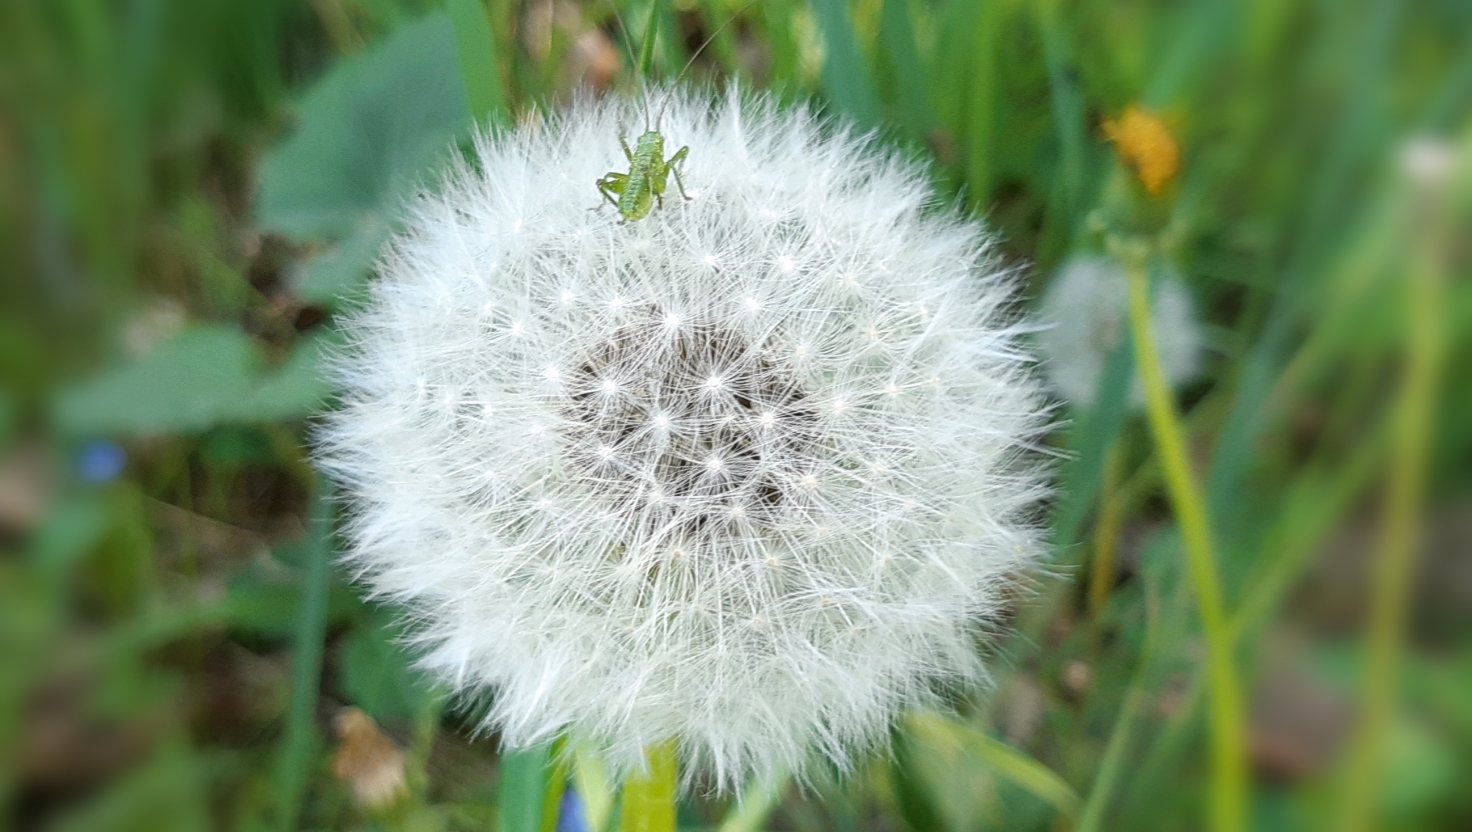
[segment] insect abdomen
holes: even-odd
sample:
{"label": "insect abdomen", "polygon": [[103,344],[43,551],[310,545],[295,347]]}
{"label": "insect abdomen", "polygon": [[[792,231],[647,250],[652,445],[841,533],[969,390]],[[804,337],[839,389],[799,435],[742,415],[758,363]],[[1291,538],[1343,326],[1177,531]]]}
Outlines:
{"label": "insect abdomen", "polygon": [[655,167],[663,164],[663,136],[654,131],[648,131],[641,135],[636,144],[624,192],[620,195],[619,210],[626,220],[637,220],[647,215],[652,206],[655,193]]}

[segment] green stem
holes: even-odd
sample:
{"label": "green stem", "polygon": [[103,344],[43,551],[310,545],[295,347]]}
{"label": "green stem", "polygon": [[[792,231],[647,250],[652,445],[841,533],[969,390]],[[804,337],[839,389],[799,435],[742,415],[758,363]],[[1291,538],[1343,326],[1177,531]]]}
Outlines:
{"label": "green stem", "polygon": [[1382,523],[1373,568],[1359,721],[1350,745],[1341,806],[1340,828],[1352,832],[1373,829],[1385,740],[1395,701],[1407,611],[1418,542],[1418,524],[1424,493],[1443,348],[1440,317],[1442,301],[1438,233],[1434,228],[1424,236],[1414,270],[1407,281],[1407,349],[1405,375],[1396,405],[1395,434]]}
{"label": "green stem", "polygon": [[1123,463],[1123,454],[1117,440],[1106,455],[1100,499],[1099,515],[1095,530],[1093,555],[1088,593],[1088,606],[1091,617],[1097,618],[1102,611],[1115,579],[1116,542],[1123,518],[1124,501],[1119,482]]}
{"label": "green stem", "polygon": [[678,764],[676,746],[672,740],[647,749],[647,767],[645,771],[629,779],[623,787],[622,804],[619,832],[675,832]]}
{"label": "green stem", "polygon": [[1233,641],[1225,614],[1206,505],[1191,473],[1182,432],[1170,389],[1164,377],[1151,328],[1149,290],[1144,253],[1124,257],[1127,269],[1130,313],[1138,371],[1146,394],[1147,414],[1165,481],[1180,528],[1207,646],[1208,682],[1211,693],[1211,828],[1217,832],[1234,832],[1245,828],[1248,790],[1242,703],[1233,660]]}

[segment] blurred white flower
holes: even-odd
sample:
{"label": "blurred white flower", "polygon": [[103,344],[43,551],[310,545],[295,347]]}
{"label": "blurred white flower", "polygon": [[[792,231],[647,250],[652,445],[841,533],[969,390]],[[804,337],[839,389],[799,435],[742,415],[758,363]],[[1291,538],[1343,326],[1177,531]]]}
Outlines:
{"label": "blurred white flower", "polygon": [[320,459],[351,497],[349,565],[376,594],[408,605],[429,667],[461,693],[491,692],[488,722],[514,747],[567,732],[596,744],[617,774],[640,768],[644,746],[676,739],[686,777],[725,788],[782,770],[799,772],[814,751],[847,768],[856,754],[882,741],[901,708],[940,704],[939,689],[984,678],[976,642],[1039,547],[1028,515],[1045,488],[1032,446],[1047,417],[1011,310],[1016,284],[995,262],[983,229],[935,206],[923,170],[857,135],[825,125],[806,109],[779,111],[769,99],[731,95],[718,104],[677,92],[661,120],[667,151],[690,145],[682,172],[691,202],[671,190],[647,218],[626,224],[593,187],[597,176],[628,167],[616,139],[642,130],[641,108],[626,100],[584,101],[540,126],[479,139],[476,162],[456,166],[438,194],[421,197],[383,264],[371,301],[344,326],[354,346],[338,363],[345,401],[322,431]]}
{"label": "blurred white flower", "polygon": [[[1095,402],[1106,363],[1121,338],[1129,338],[1127,277],[1120,262],[1104,256],[1080,256],[1063,263],[1045,291],[1040,310],[1041,323],[1046,327],[1037,337],[1048,377],[1059,394],[1077,407],[1089,407]],[[1203,336],[1195,317],[1190,294],[1174,274],[1154,282],[1151,288],[1151,323],[1165,379],[1174,389],[1192,380],[1199,371]],[[1128,402],[1136,409],[1144,404],[1144,391],[1135,373]]]}

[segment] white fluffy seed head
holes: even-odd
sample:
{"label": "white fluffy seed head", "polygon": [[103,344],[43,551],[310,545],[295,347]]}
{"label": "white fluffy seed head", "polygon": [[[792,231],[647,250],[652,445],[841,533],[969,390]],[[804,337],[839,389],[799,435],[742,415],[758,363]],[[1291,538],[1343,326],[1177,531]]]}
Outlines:
{"label": "white fluffy seed head", "polygon": [[939,704],[938,690],[984,678],[974,641],[1039,547],[1027,517],[1045,488],[1031,447],[1047,416],[1011,313],[1015,281],[996,267],[983,229],[935,205],[923,171],[866,139],[760,97],[727,96],[714,105],[695,94],[654,92],[673,96],[661,125],[669,150],[691,147],[680,174],[695,200],[683,201],[673,185],[647,219],[624,223],[592,185],[606,171],[628,169],[616,139],[643,129],[638,105],[625,100],[584,101],[538,127],[478,139],[476,163],[456,166],[438,193],[421,197],[384,260],[369,304],[344,324],[352,345],[337,363],[345,399],[320,436],[320,458],[351,499],[348,563],[375,594],[409,606],[425,663],[462,694],[491,693],[488,721],[514,747],[568,733],[598,745],[617,774],[639,768],[646,745],[676,739],[686,778],[725,788],[780,771],[800,773],[816,753],[842,766],[883,739],[901,709]]}
{"label": "white fluffy seed head", "polygon": [[[1047,376],[1058,393],[1075,406],[1088,408],[1096,401],[1105,366],[1121,338],[1129,338],[1127,275],[1119,261],[1103,256],[1079,256],[1066,261],[1055,274],[1043,297],[1040,318],[1044,329],[1037,338]],[[1151,284],[1151,325],[1165,378],[1174,389],[1192,380],[1199,371],[1203,337],[1195,317],[1190,295],[1177,276],[1170,275]],[[1130,407],[1137,408],[1144,405],[1144,391],[1136,374],[1130,393]]]}

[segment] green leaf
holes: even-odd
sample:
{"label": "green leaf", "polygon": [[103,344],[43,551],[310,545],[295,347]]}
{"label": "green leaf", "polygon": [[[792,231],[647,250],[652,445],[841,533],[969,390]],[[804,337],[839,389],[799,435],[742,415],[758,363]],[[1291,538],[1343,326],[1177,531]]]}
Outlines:
{"label": "green leaf", "polygon": [[1129,339],[1120,339],[1107,357],[1093,407],[1076,414],[1077,426],[1069,437],[1069,448],[1075,454],[1064,466],[1061,489],[1062,497],[1053,517],[1053,542],[1060,547],[1070,546],[1075,542],[1093,499],[1100,486],[1108,450],[1122,431],[1130,411],[1128,394],[1133,376],[1133,356]]}
{"label": "green leaf", "polygon": [[466,132],[472,124],[467,95],[457,60],[455,31],[447,15],[437,13],[400,30],[379,48],[339,64],[307,94],[301,106],[302,120],[294,136],[267,158],[263,168],[257,210],[262,225],[300,239],[351,236],[369,224],[394,215],[401,200],[421,184],[425,175],[448,151],[454,138]]}
{"label": "green leaf", "polygon": [[138,360],[85,383],[63,390],[55,403],[54,415],[61,430],[73,434],[152,434],[200,431],[225,418],[238,403],[250,397],[259,358],[248,337],[235,327],[211,326],[188,330],[154,348]]}
{"label": "green leaf", "polygon": [[344,691],[354,703],[378,721],[407,720],[422,711],[431,691],[428,681],[412,668],[411,659],[398,643],[399,633],[385,613],[370,615],[369,620],[349,634],[343,649],[340,672]]}
{"label": "green leaf", "polygon": [[226,413],[226,421],[269,422],[290,420],[310,415],[318,411],[333,393],[333,388],[321,370],[327,353],[336,343],[338,337],[334,333],[325,333],[298,345],[278,369],[259,378],[255,383],[253,392],[236,407]]}
{"label": "green leaf", "polygon": [[759,780],[753,780],[741,794],[718,828],[718,832],[760,832],[770,814],[780,801],[786,778],[778,776]]}
{"label": "green leaf", "polygon": [[908,128],[915,137],[924,139],[934,124],[925,82],[925,72],[916,45],[907,0],[885,0],[882,10],[879,40],[894,76],[900,112]]}
{"label": "green leaf", "polygon": [[615,801],[612,787],[597,750],[590,744],[580,744],[574,752],[572,774],[578,793],[582,799],[586,818],[591,832],[602,832],[608,827]]}
{"label": "green leaf", "polygon": [[232,326],[210,325],[189,329],[154,348],[138,360],[61,391],[54,404],[53,413],[58,429],[70,435],[149,435],[199,432],[218,424],[268,422],[300,418],[317,411],[333,392],[319,370],[332,336],[319,336],[302,344],[275,370],[263,370],[261,354],[247,334]]}
{"label": "green leaf", "polygon": [[320,252],[306,263],[293,282],[296,294],[303,302],[331,307],[359,296],[379,253],[389,237],[390,227],[386,222],[368,222],[360,229],[337,244]]}
{"label": "green leaf", "polygon": [[106,532],[109,521],[105,505],[93,495],[72,496],[59,504],[46,514],[33,536],[30,548],[31,559],[46,573],[55,576],[64,575],[96,546]]}
{"label": "green leaf", "polygon": [[999,106],[1002,86],[1001,47],[1003,42],[1007,10],[1001,0],[983,0],[977,7],[972,40],[970,47],[969,95],[964,104],[967,119],[965,135],[966,141],[965,169],[970,202],[983,212],[989,207],[994,184],[998,139]]}

